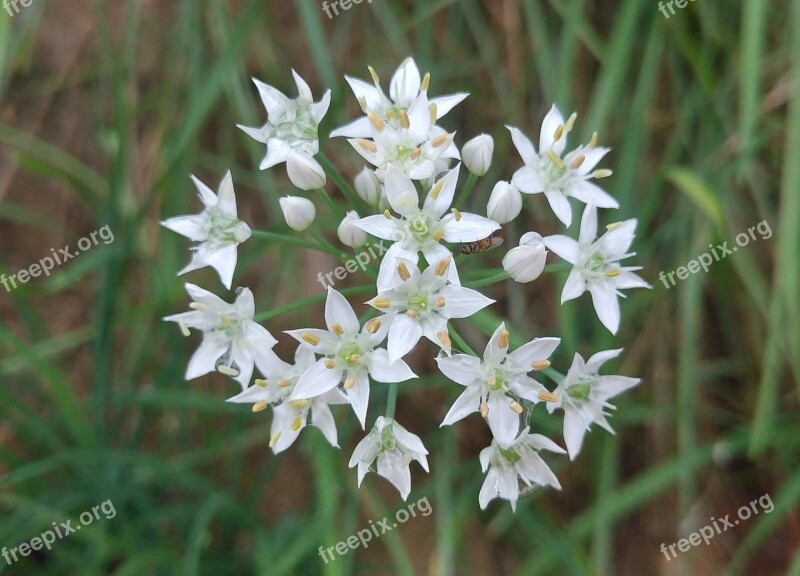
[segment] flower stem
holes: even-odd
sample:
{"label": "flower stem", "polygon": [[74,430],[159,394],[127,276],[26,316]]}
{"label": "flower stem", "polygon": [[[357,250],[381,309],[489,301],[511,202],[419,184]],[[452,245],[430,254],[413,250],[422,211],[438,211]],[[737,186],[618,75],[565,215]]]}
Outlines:
{"label": "flower stem", "polygon": [[398,391],[398,383],[390,383],[388,392],[387,403],[385,414],[385,417],[393,419],[394,418]]}
{"label": "flower stem", "polygon": [[454,208],[461,209],[472,191],[477,181],[478,177],[471,172],[464,187],[460,193],[455,203]]}
{"label": "flower stem", "polygon": [[458,345],[463,352],[474,356],[477,354],[475,352],[458,333],[452,326],[449,330],[449,335],[454,342]]}
{"label": "flower stem", "polygon": [[354,190],[324,153],[319,153],[317,158],[323,168],[330,176],[339,190],[360,216],[364,216],[365,211],[363,202]]}
{"label": "flower stem", "polygon": [[336,204],[324,188],[319,188],[317,191],[322,197],[325,202],[329,207],[333,213],[335,217],[339,220],[343,219],[345,215],[345,211]]}
{"label": "flower stem", "polygon": [[500,282],[509,278],[508,273],[502,270],[492,275],[478,280],[470,282],[465,282],[465,286],[472,288],[479,288],[484,286],[488,286]]}
{"label": "flower stem", "polygon": [[[325,302],[328,295],[324,293],[319,295],[301,300],[281,307],[276,309],[264,312],[256,315],[254,320],[258,322],[263,322],[290,312],[304,309],[315,304]],[[375,288],[374,284],[365,285],[340,289],[339,292],[346,296],[351,296],[363,294],[369,294],[374,292]]]}
{"label": "flower stem", "polygon": [[257,230],[252,232],[252,236],[272,243],[294,245],[317,251],[327,253],[332,255],[339,256],[340,252],[330,245],[322,246],[317,243],[306,240],[305,239],[278,233],[265,231],[259,231]]}

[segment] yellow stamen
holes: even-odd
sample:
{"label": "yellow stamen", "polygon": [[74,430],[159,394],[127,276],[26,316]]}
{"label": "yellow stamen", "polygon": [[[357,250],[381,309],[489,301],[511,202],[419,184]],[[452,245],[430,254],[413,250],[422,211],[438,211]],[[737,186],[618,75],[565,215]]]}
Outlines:
{"label": "yellow stamen", "polygon": [[532,369],[536,371],[542,370],[551,366],[551,362],[548,360],[537,360],[533,362],[532,363]]}
{"label": "yellow stamen", "polygon": [[493,376],[493,377],[490,378],[487,383],[490,388],[495,388],[497,384],[497,378]]}
{"label": "yellow stamen", "polygon": [[575,122],[577,118],[577,113],[573,112],[568,119],[566,123],[566,128],[567,132],[571,132],[573,130]]}
{"label": "yellow stamen", "polygon": [[508,330],[503,330],[500,335],[498,342],[498,346],[500,349],[504,349],[508,347],[509,343],[510,335]]}
{"label": "yellow stamen", "polygon": [[443,331],[441,331],[437,333],[437,337],[442,344],[447,348],[449,348],[452,346],[452,342],[447,332]]}
{"label": "yellow stamen", "polygon": [[266,380],[262,379],[256,379],[255,382],[256,385],[260,387],[267,387],[268,382]]}
{"label": "yellow stamen", "polygon": [[188,337],[190,336],[190,332],[186,324],[180,321],[179,326],[181,332],[184,337]]}
{"label": "yellow stamen", "polygon": [[411,318],[414,319],[418,317],[418,313],[414,310],[409,309],[409,310],[406,311],[406,315]]}
{"label": "yellow stamen", "polygon": [[392,218],[389,209],[385,209],[387,210],[384,210],[383,214],[386,219],[391,221]]}
{"label": "yellow stamen", "polygon": [[563,163],[561,159],[552,149],[547,152],[547,156],[553,164],[560,168],[563,168]]}
{"label": "yellow stamen", "polygon": [[299,416],[297,417],[296,417],[292,424],[291,429],[296,432],[297,431],[301,428],[303,423],[301,418]]}
{"label": "yellow stamen", "polygon": [[358,145],[362,147],[365,150],[369,152],[374,154],[378,152],[377,144],[367,140],[361,139],[357,141]]}
{"label": "yellow stamen", "polygon": [[480,404],[480,411],[481,415],[484,419],[488,417],[489,409],[488,405],[485,401]]}
{"label": "yellow stamen", "polygon": [[362,97],[358,98],[358,101],[363,113],[368,115],[368,111],[367,102],[366,98],[362,96]]}
{"label": "yellow stamen", "polygon": [[355,386],[356,382],[355,379],[351,378],[346,380],[343,387],[347,390],[351,389]]}
{"label": "yellow stamen", "polygon": [[618,269],[614,269],[608,271],[604,273],[604,276],[608,278],[613,278],[618,277],[621,275],[621,271]]}
{"label": "yellow stamen", "polygon": [[373,334],[374,334],[379,330],[381,326],[381,321],[376,318],[369,321],[366,326],[368,331]]}
{"label": "yellow stamen", "polygon": [[373,301],[373,306],[380,309],[387,309],[391,307],[391,301],[388,299],[384,298],[380,298]]}
{"label": "yellow stamen", "polygon": [[306,407],[310,404],[309,400],[305,399],[298,399],[300,400],[295,400],[290,402],[290,404],[289,404],[291,408],[296,410],[300,410]]}
{"label": "yellow stamen", "polygon": [[434,200],[438,199],[444,184],[444,179],[439,179],[430,191],[430,195]]}
{"label": "yellow stamen", "polygon": [[462,213],[456,208],[452,208],[451,211],[454,215],[455,217],[455,219],[458,223],[462,218]]}
{"label": "yellow stamen", "polygon": [[561,139],[564,133],[564,129],[565,129],[564,125],[559,125],[555,131],[554,136],[554,140],[557,142]]}
{"label": "yellow stamen", "polygon": [[513,401],[509,404],[511,408],[515,413],[520,414],[523,412],[523,408],[517,401]]}
{"label": "yellow stamen", "polygon": [[592,149],[596,148],[598,141],[599,136],[597,132],[593,132],[590,144],[590,146]]}
{"label": "yellow stamen", "polygon": [[394,108],[389,108],[386,112],[386,118],[391,121],[393,121],[397,116],[397,110]]}
{"label": "yellow stamen", "polygon": [[431,76],[429,72],[428,71],[423,78],[420,89],[421,92],[427,92],[428,89],[430,84]]}
{"label": "yellow stamen", "polygon": [[432,237],[434,241],[438,242],[442,240],[444,233],[442,229],[435,231]]}
{"label": "yellow stamen", "polygon": [[411,276],[410,272],[404,262],[402,262],[398,265],[397,270],[399,275],[404,282],[410,280]]}
{"label": "yellow stamen", "polygon": [[334,369],[336,365],[334,360],[328,358],[326,359],[325,359],[324,363],[327,369]]}
{"label": "yellow stamen", "polygon": [[447,273],[451,262],[451,258],[447,257],[438,263],[434,273],[438,276],[442,277]]}
{"label": "yellow stamen", "polygon": [[342,336],[344,333],[344,331],[342,327],[339,323],[334,323],[332,327],[332,331],[338,336]]}
{"label": "yellow stamen", "polygon": [[437,297],[436,306],[440,308],[441,308],[445,307],[446,303],[446,299],[442,296]]}
{"label": "yellow stamen", "polygon": [[209,308],[206,305],[198,302],[193,302],[189,304],[189,308],[196,310],[201,311],[205,311]]}
{"label": "yellow stamen", "polygon": [[304,333],[300,336],[304,341],[314,346],[318,345],[320,342],[320,338],[312,334],[308,333]]}
{"label": "yellow stamen", "polygon": [[450,141],[452,136],[450,134],[446,134],[438,137],[434,139],[431,143],[432,147],[438,148],[446,143]]}
{"label": "yellow stamen", "polygon": [[368,65],[368,69],[374,83],[376,84],[380,84],[380,79],[377,73],[373,67]]}
{"label": "yellow stamen", "polygon": [[438,107],[436,103],[431,103],[429,107],[429,112],[431,124],[435,124],[438,119]]}
{"label": "yellow stamen", "polygon": [[269,446],[271,448],[272,448],[276,445],[279,440],[281,436],[281,432],[280,430],[276,430],[272,435],[270,439]]}
{"label": "yellow stamen", "polygon": [[253,413],[257,413],[262,411],[266,409],[269,405],[269,403],[265,401],[259,401],[252,406],[252,411]]}
{"label": "yellow stamen", "polygon": [[573,161],[570,165],[571,170],[577,170],[584,162],[586,158],[585,155],[582,155],[582,154],[577,157]]}
{"label": "yellow stamen", "polygon": [[218,372],[227,376],[236,377],[241,373],[239,371],[231,367],[223,365],[220,365],[217,369]]}
{"label": "yellow stamen", "polygon": [[623,222],[616,222],[607,225],[606,228],[609,231],[613,231],[617,229],[622,226]]}
{"label": "yellow stamen", "polygon": [[281,388],[286,388],[290,386],[291,386],[292,382],[290,379],[286,379],[279,381],[278,385],[280,389]]}
{"label": "yellow stamen", "polygon": [[378,132],[382,132],[386,127],[384,122],[373,113],[371,111],[368,115],[369,120],[374,129]]}
{"label": "yellow stamen", "polygon": [[411,126],[409,117],[406,110],[401,110],[400,113],[400,123],[402,128],[407,129]]}
{"label": "yellow stamen", "polygon": [[409,154],[409,158],[413,161],[414,161],[418,160],[421,156],[422,155],[422,151],[420,148],[416,148]]}
{"label": "yellow stamen", "polygon": [[543,391],[538,393],[539,400],[552,403],[558,401],[559,399],[557,396],[547,391]]}
{"label": "yellow stamen", "polygon": [[597,169],[599,170],[595,170],[592,174],[592,177],[596,179],[600,179],[610,177],[613,173],[613,171],[608,169]]}
{"label": "yellow stamen", "polygon": [[351,363],[357,363],[361,361],[361,356],[358,354],[352,354],[349,359]]}

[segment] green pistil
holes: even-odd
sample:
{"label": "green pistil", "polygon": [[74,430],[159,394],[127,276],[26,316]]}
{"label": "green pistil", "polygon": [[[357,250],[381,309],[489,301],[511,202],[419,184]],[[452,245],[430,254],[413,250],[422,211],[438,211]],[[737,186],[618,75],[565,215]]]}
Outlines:
{"label": "green pistil", "polygon": [[[353,367],[360,363],[360,356],[362,355],[362,351],[356,343],[352,343],[342,347],[339,352],[339,357],[346,366]],[[353,359],[354,355],[357,359]]]}
{"label": "green pistil", "polygon": [[500,448],[499,450],[502,456],[508,461],[513,464],[521,460],[521,456],[513,449],[506,449]]}
{"label": "green pistil", "polygon": [[420,243],[426,242],[431,237],[431,231],[428,220],[420,215],[412,219],[408,227],[409,231],[415,240]]}
{"label": "green pistil", "polygon": [[428,294],[417,294],[417,295],[409,299],[408,304],[409,308],[419,313],[427,312],[428,308]]}
{"label": "green pistil", "polygon": [[580,383],[569,387],[567,390],[567,392],[571,398],[578,400],[585,400],[589,398],[591,390],[591,385],[587,383]]}
{"label": "green pistil", "polygon": [[388,426],[381,432],[380,449],[381,452],[386,451],[392,451],[395,447],[395,439],[393,431],[393,426]]}

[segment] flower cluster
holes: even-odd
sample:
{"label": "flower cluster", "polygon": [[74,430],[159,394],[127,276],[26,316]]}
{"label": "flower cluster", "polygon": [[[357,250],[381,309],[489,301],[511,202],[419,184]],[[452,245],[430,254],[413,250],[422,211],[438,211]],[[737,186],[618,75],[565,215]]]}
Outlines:
{"label": "flower cluster", "polygon": [[[576,122],[574,113],[566,121],[554,105],[543,121],[538,150],[519,128],[508,127],[524,164],[509,180],[495,183],[484,216],[460,210],[478,178],[490,173],[494,148],[493,137],[482,133],[458,149],[454,134],[437,123],[468,94],[430,97],[430,74],[423,75],[410,57],[393,74],[387,96],[374,69],[369,68],[372,83],[348,76],[347,80],[364,115],[331,133],[331,137],[344,137],[368,165],[357,175],[352,188],[320,154],[319,125],[328,110],[331,92],[315,103],[309,85],[293,71],[299,96],[293,101],[272,86],[254,80],[269,118],[261,128],[239,127],[267,148],[261,170],[286,162],[289,179],[301,191],[318,191],[342,220],[335,232],[342,245],[353,248],[365,245],[368,234],[390,243],[377,272],[374,295],[361,319],[342,293],[329,287],[325,299],[324,328],[310,327],[285,331],[297,344],[293,365],[282,360],[272,351],[278,340],[254,320],[255,306],[251,290],[239,287],[232,305],[196,285],[186,283],[192,310],[164,318],[178,324],[185,337],[195,328],[204,338],[187,366],[186,380],[217,371],[238,381],[242,390],[228,401],[252,405],[253,413],[272,408],[273,417],[269,445],[276,454],[290,447],[309,423],[320,430],[331,446],[339,447],[332,405],[350,405],[363,430],[367,430],[371,387],[386,389],[387,404],[352,454],[349,467],[358,467],[358,485],[372,469],[395,485],[404,499],[411,493],[411,461],[428,471],[427,451],[421,439],[395,420],[398,384],[418,377],[406,361],[424,338],[436,347],[435,363],[442,374],[463,388],[440,424],[447,427],[477,412],[486,422],[493,439],[478,457],[485,479],[478,498],[482,509],[494,498],[508,499],[513,509],[523,493],[542,486],[561,487],[542,455],[545,451],[578,456],[586,433],[594,423],[609,431],[609,399],[638,384],[640,379],[598,374],[603,364],[621,354],[622,349],[598,352],[585,361],[577,352],[565,376],[552,368],[550,359],[562,343],[558,337],[540,337],[514,347],[505,321],[496,328],[479,358],[451,326],[452,319],[469,319],[496,301],[462,284],[451,245],[463,244],[462,253],[482,252],[501,242],[492,235],[523,212],[523,196],[544,193],[556,217],[569,229],[572,217],[571,197],[586,204],[577,240],[563,233],[546,237],[529,230],[502,259],[503,268],[486,277],[496,281],[532,282],[544,272],[548,249],[573,266],[562,291],[562,304],[589,291],[600,322],[616,335],[620,324],[619,290],[649,286],[635,273],[639,268],[619,264],[629,256],[637,220],[614,223],[598,238],[598,208],[618,208],[617,202],[593,182],[612,173],[595,167],[610,150],[597,145],[597,137],[568,151],[566,141]],[[204,210],[201,214],[169,218],[161,224],[195,242],[192,259],[179,275],[210,265],[229,289],[236,269],[237,247],[252,235],[250,227],[238,218],[231,173],[225,175],[217,195],[194,178]],[[318,208],[305,196],[284,196],[279,203],[288,229],[311,235],[314,242],[299,241],[279,231],[268,236],[291,245],[316,245],[327,254],[345,254],[313,228]],[[562,410],[565,450],[551,439],[531,432],[531,409],[544,402],[548,413]],[[350,208],[342,211],[325,190],[328,169]],[[462,161],[471,175],[459,193]],[[537,379],[541,374],[555,383],[549,388]]]}

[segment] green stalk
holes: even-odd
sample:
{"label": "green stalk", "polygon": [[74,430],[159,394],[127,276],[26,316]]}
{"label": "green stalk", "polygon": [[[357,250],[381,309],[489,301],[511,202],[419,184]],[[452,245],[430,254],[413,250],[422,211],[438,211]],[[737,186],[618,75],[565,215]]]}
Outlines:
{"label": "green stalk", "polygon": [[328,158],[323,153],[319,153],[317,159],[320,163],[327,174],[331,177],[338,189],[360,216],[365,216],[365,206],[363,202],[352,187]]}
{"label": "green stalk", "polygon": [[478,177],[475,175],[470,173],[470,174],[466,183],[458,197],[454,205],[455,208],[460,210],[463,206],[473,189],[477,181]]}
{"label": "green stalk", "polygon": [[398,383],[390,383],[389,386],[385,416],[387,418],[394,418],[396,406],[397,397],[398,393]]}

